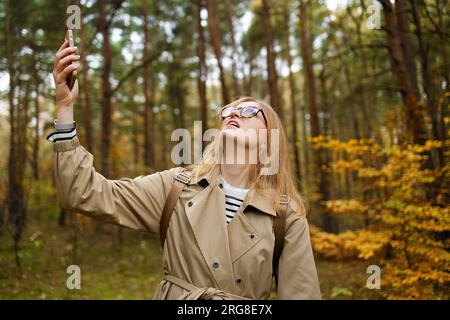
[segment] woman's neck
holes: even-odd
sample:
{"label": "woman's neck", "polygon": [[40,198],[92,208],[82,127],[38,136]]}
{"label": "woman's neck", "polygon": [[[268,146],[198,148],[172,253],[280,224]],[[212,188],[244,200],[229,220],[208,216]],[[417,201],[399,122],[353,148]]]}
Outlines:
{"label": "woman's neck", "polygon": [[242,164],[221,164],[220,171],[221,169],[221,174],[226,181],[231,185],[238,188],[248,189],[250,184],[249,179],[249,170],[248,165]]}

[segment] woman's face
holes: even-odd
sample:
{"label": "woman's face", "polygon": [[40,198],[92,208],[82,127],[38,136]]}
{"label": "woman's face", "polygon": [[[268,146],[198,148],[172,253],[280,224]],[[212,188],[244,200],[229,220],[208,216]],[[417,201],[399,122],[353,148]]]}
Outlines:
{"label": "woman's face", "polygon": [[[256,102],[241,102],[231,113],[231,114],[222,121],[220,129],[221,131],[224,155],[227,160],[231,159],[237,163],[242,164],[255,163],[259,157],[259,149],[267,147],[267,127],[262,111],[257,112],[255,116],[249,118],[240,116],[240,109],[246,106],[257,106],[259,110],[260,108]],[[230,146],[237,146],[237,150],[248,150],[252,156],[246,156],[247,153],[243,153],[237,152],[238,160],[235,159],[235,148]]]}
{"label": "woman's face", "polygon": [[258,112],[254,117],[249,118],[241,117],[239,111],[242,107],[247,106],[256,106],[260,108],[255,102],[243,102],[236,106],[236,110],[233,110],[230,116],[224,119],[221,124],[221,131],[230,130],[236,130],[240,129],[244,131],[249,129],[253,129],[258,132],[260,128],[261,129],[267,129],[264,117],[262,114],[263,111]]}

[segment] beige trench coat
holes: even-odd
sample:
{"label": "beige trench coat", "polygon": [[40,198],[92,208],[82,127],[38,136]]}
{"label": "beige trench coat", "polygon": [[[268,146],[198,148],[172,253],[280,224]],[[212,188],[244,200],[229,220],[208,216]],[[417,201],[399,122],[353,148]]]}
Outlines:
{"label": "beige trench coat", "polygon": [[[170,223],[163,253],[163,271],[166,276],[157,287],[154,299],[220,298],[223,292],[252,299],[267,299],[270,293],[272,282],[272,258],[274,246],[273,219],[276,213],[267,199],[250,189],[243,205],[230,224],[226,224],[224,194],[216,174],[191,181],[181,194]],[[93,155],[80,145],[77,136],[71,140],[54,142],[54,175],[57,188],[63,207],[72,211],[80,212],[93,218],[125,227],[157,234],[162,209],[179,167],[132,179],[109,180],[96,172],[93,166]],[[292,201],[287,214],[284,250],[279,261],[278,299],[320,299],[321,295],[311,244],[307,220],[296,213],[298,209]],[[175,284],[170,277],[176,277],[180,282],[190,284],[190,288]]]}

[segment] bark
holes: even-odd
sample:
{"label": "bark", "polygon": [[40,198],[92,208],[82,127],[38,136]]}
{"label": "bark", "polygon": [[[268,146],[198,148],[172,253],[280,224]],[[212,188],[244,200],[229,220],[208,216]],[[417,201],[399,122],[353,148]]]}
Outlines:
{"label": "bark", "polygon": [[109,35],[109,26],[107,23],[104,0],[99,0],[97,3],[99,11],[99,27],[103,39],[102,46],[103,66],[101,78],[102,80],[101,90],[102,94],[101,101],[102,119],[101,123],[102,127],[101,138],[101,172],[105,177],[109,177],[109,167],[110,169],[109,158],[111,141],[112,127],[112,106],[111,97],[112,97],[110,80],[112,60],[112,56]]}
{"label": "bark", "polygon": [[[428,51],[430,49],[424,38],[422,28],[421,19],[418,11],[419,7],[417,0],[410,0],[413,18],[415,26],[415,34],[417,38],[419,51],[423,89],[427,98],[427,107],[431,121],[433,139],[443,141],[440,135],[440,127],[445,125],[439,115],[439,110],[437,104],[435,93],[430,73],[429,64]],[[439,163],[439,167],[443,167],[445,163],[444,153],[442,148],[437,150]]]}
{"label": "bark", "polygon": [[[298,13],[299,21],[299,30],[301,45],[301,54],[303,62],[303,68],[305,76],[305,88],[310,116],[311,132],[311,137],[319,136],[321,131],[318,114],[318,107],[316,97],[315,76],[314,76],[312,52],[312,41],[306,19],[306,1],[300,0]],[[318,150],[312,154],[313,172],[318,174],[318,187],[322,197],[317,206],[318,211],[322,214],[322,221],[324,230],[328,232],[338,232],[337,220],[328,213],[322,201],[330,200],[330,178],[328,173],[323,168],[328,165],[328,155],[326,150]]]}
{"label": "bark", "polygon": [[[144,101],[144,163],[147,167],[154,168],[155,162],[154,151],[154,121],[153,106],[150,100],[150,85],[149,87],[151,69],[150,71],[151,64],[150,63],[143,65],[143,79]],[[147,10],[147,0],[142,0],[142,12],[144,35],[143,62],[149,59],[148,45],[150,42],[150,33],[148,25]]]}
{"label": "bark", "polygon": [[273,108],[277,113],[282,121],[283,123],[284,117],[281,106],[281,102],[279,94],[277,80],[278,82],[278,76],[276,71],[275,62],[275,55],[273,41],[273,36],[271,23],[270,0],[263,0],[263,16],[264,26],[265,40],[267,53],[266,57],[267,61],[268,83],[268,87],[270,96],[270,101]]}
{"label": "bark", "polygon": [[199,62],[198,65],[198,70],[197,85],[200,104],[200,109],[202,125],[202,129],[203,133],[208,129],[208,120],[207,97],[206,88],[207,70],[205,54],[205,40],[204,29],[201,23],[201,10],[205,8],[205,4],[203,0],[197,0],[197,24],[198,42],[197,53]]}
{"label": "bark", "polygon": [[218,8],[217,9],[218,2],[214,1],[206,1],[207,5],[208,15],[208,26],[214,52],[217,62],[220,74],[220,78],[222,95],[223,104],[226,105],[230,102],[228,90],[226,82],[225,72],[223,66],[222,62],[221,41],[221,37],[219,25]]}
{"label": "bark", "polygon": [[33,176],[35,180],[39,180],[40,177],[39,164],[40,136],[39,134],[40,120],[40,103],[39,99],[40,91],[40,81],[38,73],[38,61],[36,55],[36,51],[37,50],[33,49],[33,59],[35,67],[34,66],[32,74],[34,85],[35,95],[34,99],[35,115],[36,123],[34,129],[34,136],[33,151],[32,162]]}
{"label": "bark", "polygon": [[411,138],[411,142],[418,144],[423,144],[426,140],[426,131],[424,122],[422,106],[419,100],[417,86],[417,79],[414,78],[415,72],[412,66],[411,52],[407,49],[412,47],[409,42],[409,37],[405,26],[400,24],[405,23],[406,19],[403,11],[404,9],[401,1],[396,1],[395,9],[389,0],[379,0],[383,7],[383,11],[385,19],[385,25],[391,60],[391,68],[393,73],[396,78],[401,94],[406,116],[407,137]]}
{"label": "bark", "polygon": [[234,98],[238,98],[240,94],[238,77],[237,76],[237,61],[238,57],[237,48],[235,40],[235,33],[233,23],[232,1],[230,0],[226,0],[225,2],[227,21],[228,26],[230,34],[232,50],[232,71]]}
{"label": "bark", "polygon": [[[82,66],[81,79],[81,90],[83,94],[83,124],[85,136],[85,140],[84,145],[89,152],[92,153],[94,148],[94,143],[92,123],[92,111],[90,95],[90,91],[91,89],[89,84],[88,67],[86,57],[87,59],[87,47],[86,42],[85,27],[81,18],[80,39],[80,52],[81,50],[80,65]],[[81,5],[81,1],[79,0],[78,3],[82,11],[84,7]]]}
{"label": "bark", "polygon": [[5,0],[4,5],[4,28],[7,70],[9,75],[9,84],[8,99],[10,119],[10,141],[8,163],[8,194],[7,198],[9,215],[9,222],[12,228],[12,234],[14,242],[14,246],[16,266],[21,270],[21,263],[19,253],[20,246],[19,245],[21,238],[23,229],[25,225],[26,211],[23,183],[21,176],[18,152],[20,151],[19,141],[18,136],[20,128],[18,125],[18,117],[20,116],[14,101],[15,99],[14,94],[16,90],[16,72],[14,64],[13,49],[13,45],[11,41],[11,37],[10,4],[9,0]]}
{"label": "bark", "polygon": [[305,75],[305,88],[310,116],[311,122],[311,136],[316,136],[320,135],[320,131],[318,115],[318,110],[316,98],[316,92],[312,57],[312,53],[311,42],[309,32],[307,29],[306,16],[306,5],[304,0],[299,0],[299,28],[301,47],[301,54],[303,62],[303,66]]}
{"label": "bark", "polygon": [[300,191],[302,188],[302,181],[303,173],[302,175],[300,164],[301,164],[300,157],[298,136],[297,119],[297,114],[298,108],[296,100],[296,86],[294,77],[292,71],[292,63],[291,48],[289,38],[290,38],[289,13],[289,0],[284,0],[284,9],[283,13],[284,17],[284,28],[286,32],[285,45],[286,57],[288,64],[288,74],[290,94],[291,112],[292,138],[293,147],[294,151],[294,163],[295,173],[297,181],[297,187]]}
{"label": "bark", "polygon": [[[379,136],[375,131],[373,124],[374,119],[374,115],[372,111],[374,109],[373,96],[371,90],[367,90],[366,87],[365,82],[368,81],[369,75],[367,62],[363,52],[363,45],[361,28],[362,20],[359,20],[354,16],[351,8],[347,6],[347,11],[355,25],[357,37],[357,45],[360,50],[354,50],[355,54],[360,62],[361,63],[364,79],[364,80],[359,83],[359,90],[360,104],[362,112],[364,116],[364,122],[368,125],[364,129],[364,137],[367,138],[374,135]],[[345,38],[348,39],[346,33],[344,33]]]}

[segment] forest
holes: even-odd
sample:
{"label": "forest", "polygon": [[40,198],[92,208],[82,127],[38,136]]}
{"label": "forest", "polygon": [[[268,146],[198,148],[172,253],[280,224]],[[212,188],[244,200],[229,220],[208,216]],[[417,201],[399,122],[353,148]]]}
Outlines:
{"label": "forest", "polygon": [[[162,275],[159,238],[96,222],[61,207],[53,177],[53,144],[45,139],[53,129],[55,114],[55,86],[52,74],[55,55],[65,36],[68,21],[79,12],[79,28],[72,28],[81,57],[78,73],[79,94],[74,110],[78,136],[83,146],[94,155],[96,170],[110,180],[145,175],[171,168],[172,132],[179,127],[194,131],[194,121],[201,121],[203,131],[213,127],[218,110],[239,97],[251,96],[268,102],[279,115],[289,140],[289,156],[298,189],[306,201],[307,214],[323,299],[450,299],[450,204],[450,139],[450,6],[448,0],[191,0],[89,0],[79,1],[32,0],[3,0],[0,4],[0,139],[0,289],[0,299],[150,299]],[[68,290],[66,268],[76,264],[82,269],[82,290]],[[381,269],[381,287],[369,287],[370,265]]]}

